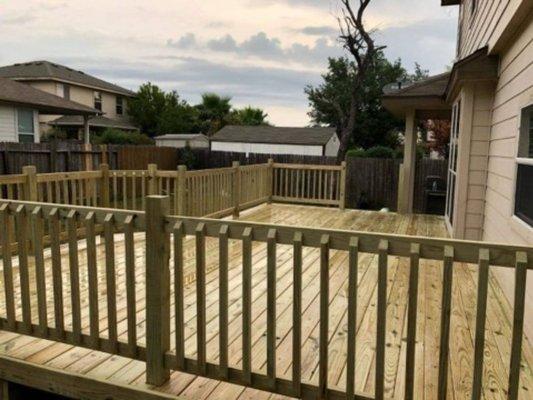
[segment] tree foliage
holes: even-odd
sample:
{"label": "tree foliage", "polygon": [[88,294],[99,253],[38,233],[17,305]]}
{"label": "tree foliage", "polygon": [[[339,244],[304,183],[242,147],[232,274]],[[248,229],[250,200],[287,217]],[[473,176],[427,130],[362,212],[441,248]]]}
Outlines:
{"label": "tree foliage", "polygon": [[165,92],[155,85],[148,82],[140,87],[135,98],[130,101],[128,107],[129,114],[133,121],[140,127],[142,132],[152,137],[159,135],[171,133],[203,133],[211,135],[227,124],[248,125],[257,125],[266,123],[267,114],[260,109],[249,106],[242,109],[236,109],[232,107],[231,98],[212,93],[203,93],[201,102],[196,105],[192,105],[181,99],[176,91]]}
{"label": "tree foliage", "polygon": [[[382,88],[391,82],[420,79],[428,73],[415,64],[415,75],[409,75],[399,59],[393,62],[387,60],[382,51],[378,51],[372,68],[369,69],[360,85],[360,89],[356,94],[356,100],[357,106],[353,128],[350,134],[349,147],[360,147],[364,149],[379,145],[393,147],[398,146],[398,133],[403,127],[403,122],[397,119],[381,105]],[[330,58],[327,72],[322,75],[323,82],[316,87],[307,86],[305,90],[311,109],[309,115],[315,124],[332,126],[336,128],[339,135],[344,124],[343,119],[350,108],[352,100],[352,89],[356,79],[355,74],[357,67],[354,62],[344,57]]]}

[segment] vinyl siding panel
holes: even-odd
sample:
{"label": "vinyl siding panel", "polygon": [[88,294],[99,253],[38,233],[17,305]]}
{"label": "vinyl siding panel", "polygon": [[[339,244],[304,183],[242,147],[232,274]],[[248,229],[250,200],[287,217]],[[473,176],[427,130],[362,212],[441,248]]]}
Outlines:
{"label": "vinyl siding panel", "polygon": [[237,142],[223,142],[211,141],[211,149],[214,151],[223,151],[245,153],[276,154],[287,154],[308,155],[321,156],[323,153],[323,147],[315,145],[300,145],[278,144],[251,143]]}

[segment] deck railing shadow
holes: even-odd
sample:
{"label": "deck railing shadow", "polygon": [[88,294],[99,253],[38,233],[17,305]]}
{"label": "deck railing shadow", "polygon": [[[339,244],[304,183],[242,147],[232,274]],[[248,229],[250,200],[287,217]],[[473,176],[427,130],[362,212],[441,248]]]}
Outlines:
{"label": "deck railing shadow", "polygon": [[[110,171],[104,166],[98,171],[63,176],[37,175],[28,167],[23,174],[2,183],[31,201],[0,199],[0,239],[3,272],[0,329],[106,352],[146,362],[146,380],[151,385],[162,385],[175,370],[285,395],[307,399],[381,399],[385,397],[387,298],[387,275],[392,259],[401,258],[409,263],[408,311],[405,362],[405,399],[412,399],[417,368],[415,361],[419,265],[424,259],[442,264],[442,307],[440,316],[438,382],[439,399],[446,399],[450,354],[450,327],[454,265],[458,263],[476,264],[478,274],[472,391],[474,399],[482,394],[488,283],[489,269],[494,266],[513,268],[515,275],[515,295],[508,382],[508,398],[518,399],[527,270],[533,268],[533,249],[529,247],[445,239],[267,224],[199,217],[193,214],[236,214],[244,205],[276,199],[281,180],[271,173],[277,167],[268,163],[242,172],[236,163],[231,169],[189,173],[183,167],[175,171]],[[355,392],[358,279],[358,259],[363,252],[377,256],[377,286],[374,394]],[[330,263],[334,253],[343,253],[348,271],[346,355],[346,381],[341,389],[328,381],[330,346]],[[319,284],[318,382],[302,381],[302,254],[310,249],[318,252]],[[276,277],[278,254],[280,246],[289,246],[292,265],[291,322],[291,377],[279,376],[276,371],[278,351],[276,334],[278,281]],[[252,272],[255,260],[253,246],[256,242],[266,246],[266,373],[253,369],[252,318]],[[241,361],[239,365],[229,362],[228,294],[230,289],[228,276],[230,245],[242,249],[242,267],[239,271],[242,287]],[[208,353],[206,325],[206,258],[207,240],[218,255],[218,358]],[[196,326],[195,331],[196,347],[193,358],[186,351],[184,286],[187,274],[184,258],[186,240],[193,242]],[[308,192],[305,183],[314,184],[314,177],[306,172],[296,176],[296,190],[281,194],[284,202]],[[328,193],[343,193],[340,180],[331,175],[322,188],[336,188]],[[85,205],[50,204],[51,200]],[[118,195],[116,208],[94,207],[102,204],[113,206]],[[125,309],[118,307],[117,299],[124,299]],[[194,216],[177,215],[183,210]],[[145,208],[140,211],[120,207]],[[342,165],[335,172],[342,176]]]}

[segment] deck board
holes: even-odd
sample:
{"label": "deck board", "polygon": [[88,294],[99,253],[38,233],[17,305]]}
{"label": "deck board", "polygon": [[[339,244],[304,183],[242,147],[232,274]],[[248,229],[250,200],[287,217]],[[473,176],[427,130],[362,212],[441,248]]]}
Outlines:
{"label": "deck board", "polygon": [[[0,331],[0,354],[59,369],[122,384],[129,384],[192,399],[281,399],[285,397],[174,371],[168,383],[156,388],[145,384],[145,363],[73,346]],[[240,220],[440,237],[447,237],[443,219],[435,216],[417,215],[402,216],[397,214],[290,205],[274,204],[260,206],[242,213]],[[477,266],[455,264],[453,279],[450,354],[449,399],[467,399],[471,391],[477,281]],[[441,262],[421,260],[420,267],[416,354],[415,399],[436,399],[442,272]],[[403,399],[404,386],[409,262],[407,258],[389,257],[387,308],[385,381],[385,398]],[[506,395],[512,318],[512,309],[492,273],[489,280],[483,395],[485,399],[504,399]],[[359,258],[355,389],[372,395],[374,390],[377,271],[377,255],[361,253]],[[330,260],[329,383],[343,389],[346,380],[347,290],[347,252],[331,251]],[[319,297],[319,249],[304,248],[302,254],[302,380],[316,384],[318,380]],[[292,346],[292,246],[277,245],[276,351],[276,374],[290,379]],[[266,374],[266,289],[266,244],[254,243],[252,249],[252,369]],[[242,312],[242,245],[231,239],[228,251],[228,321],[229,365],[240,367],[242,359],[241,340]],[[218,241],[214,238],[206,238],[206,326],[207,360],[218,361]],[[184,295],[185,355],[194,358],[196,354],[196,301],[194,275],[195,260],[194,237],[184,239],[184,269],[187,276]],[[117,332],[120,340],[127,341],[127,315],[125,281],[124,246],[122,235],[116,234],[115,239],[117,294]],[[143,234],[136,234],[136,261],[137,339],[141,345],[145,339],[145,299]],[[104,244],[100,240],[96,242],[99,279],[99,314],[101,336],[108,336]],[[88,333],[88,307],[85,242],[79,241],[82,332]],[[525,338],[520,398],[526,398],[533,388],[532,364],[533,352]],[[61,245],[66,328],[71,330],[70,293],[67,245]],[[50,249],[45,250],[48,314],[49,324],[54,324]],[[17,318],[21,319],[20,282],[15,280]],[[35,272],[30,269],[30,288],[32,296],[36,296]],[[3,294],[0,298],[0,314],[6,314]],[[36,321],[37,311],[34,305],[31,316]],[[13,258],[13,267],[18,269],[18,260]],[[172,333],[171,348],[175,347]]]}

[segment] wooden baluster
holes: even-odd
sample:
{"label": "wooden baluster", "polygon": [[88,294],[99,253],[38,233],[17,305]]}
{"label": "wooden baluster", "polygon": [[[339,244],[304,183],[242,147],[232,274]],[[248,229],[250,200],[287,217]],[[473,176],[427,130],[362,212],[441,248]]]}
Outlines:
{"label": "wooden baluster", "polygon": [[57,338],[62,339],[64,338],[64,320],[63,297],[62,267],[61,263],[60,240],[60,227],[59,212],[58,208],[53,208],[49,214],[49,225],[51,244],[52,266],[53,293],[54,301],[55,330]]}
{"label": "wooden baluster", "polygon": [[114,170],[112,174],[113,180],[113,189],[112,187],[113,193],[113,198],[114,208],[117,209],[118,209],[118,191],[117,176],[117,172],[115,171]]}
{"label": "wooden baluster", "polygon": [[518,400],[521,366],[522,347],[525,309],[525,301],[527,278],[527,268],[528,262],[527,253],[523,252],[516,252],[514,304],[512,336],[509,379],[508,390],[508,400]]}
{"label": "wooden baluster", "polygon": [[246,227],[243,232],[242,245],[242,262],[243,266],[242,277],[243,282],[242,287],[243,292],[242,297],[243,304],[242,321],[242,367],[244,379],[247,384],[251,384],[251,309],[252,287],[251,279],[252,261],[252,228]]}
{"label": "wooden baluster", "polygon": [[323,192],[322,179],[323,171],[321,170],[319,170],[317,171],[318,175],[318,186],[317,197],[315,197],[319,200],[322,199],[322,190]]}
{"label": "wooden baluster", "polygon": [[474,362],[472,400],[479,400],[481,396],[483,372],[484,349],[485,339],[486,314],[487,304],[488,280],[490,255],[488,249],[480,249],[479,255],[478,274],[478,282],[476,321]]}
{"label": "wooden baluster", "polygon": [[348,326],[347,339],[347,362],[346,389],[347,399],[352,400],[354,396],[355,384],[354,380],[355,376],[356,342],[357,295],[358,287],[358,238],[352,236],[349,243],[349,255],[348,266],[349,270],[348,287],[348,309],[347,322]]}
{"label": "wooden baluster", "polygon": [[176,365],[177,369],[182,370],[185,368],[185,345],[184,302],[184,270],[183,248],[184,228],[183,223],[180,221],[175,224],[173,229],[174,251],[174,283],[175,329],[176,355]]}
{"label": "wooden baluster", "polygon": [[410,252],[410,269],[409,278],[408,301],[407,324],[407,338],[406,361],[405,388],[404,400],[412,400],[414,395],[415,358],[416,344],[417,305],[418,299],[419,264],[420,252],[420,245],[412,242]]}
{"label": "wooden baluster", "polygon": [[28,242],[29,237],[28,232],[28,220],[25,206],[19,205],[15,212],[17,246],[19,265],[20,288],[22,312],[23,328],[23,333],[31,333],[31,314],[30,291],[30,285],[28,259],[28,253],[29,249]]}
{"label": "wooden baluster", "polygon": [[142,171],[141,182],[141,209],[144,210],[145,210],[146,203],[145,205],[146,190],[146,171]]}
{"label": "wooden baluster", "polygon": [[98,349],[99,347],[99,328],[98,283],[98,274],[96,252],[95,217],[94,212],[89,212],[86,216],[85,220],[86,238],[87,257],[88,279],[89,314],[90,327],[91,347]]}
{"label": "wooden baluster", "polygon": [[292,378],[294,394],[295,397],[300,397],[301,393],[301,338],[302,290],[302,253],[303,237],[301,232],[297,231],[294,235],[293,242],[293,318],[292,356]]}
{"label": "wooden baluster", "polygon": [[127,185],[127,172],[124,172],[122,176],[122,197],[123,203],[121,208],[123,209],[127,209],[128,207]]}
{"label": "wooden baluster", "polygon": [[136,175],[135,171],[133,171],[131,177],[131,186],[132,190],[131,207],[132,210],[136,210],[137,208],[137,201],[136,188],[137,184],[136,179]]}
{"label": "wooden baluster", "polygon": [[449,355],[450,318],[451,314],[452,286],[453,282],[453,269],[454,249],[450,246],[445,246],[444,250],[443,277],[443,283],[441,321],[440,345],[439,366],[438,389],[438,399],[442,400],[446,399],[447,395],[448,371]]}
{"label": "wooden baluster", "polygon": [[197,347],[198,369],[199,374],[204,375],[206,374],[206,269],[205,246],[205,223],[200,223],[196,228],[196,274],[197,318]]}
{"label": "wooden baluster", "polygon": [[134,225],[134,216],[130,215],[125,218],[124,225],[125,257],[125,272],[127,308],[128,334],[128,341],[129,353],[131,357],[137,357],[137,330],[136,303],[136,282],[135,259]]}
{"label": "wooden baluster", "polygon": [[219,232],[219,333],[219,339],[220,369],[221,377],[227,379],[228,375],[228,229],[228,225],[222,225]]}
{"label": "wooden baluster", "polygon": [[267,234],[267,375],[271,380],[270,384],[273,389],[275,387],[276,371],[276,297],[277,299],[276,290],[276,236],[277,234],[275,229],[270,229]]}
{"label": "wooden baluster", "polygon": [[327,397],[328,366],[329,316],[329,239],[330,241],[329,235],[322,235],[320,242],[320,305],[319,346],[319,384],[319,398],[323,399]]}
{"label": "wooden baluster", "polygon": [[117,351],[118,347],[117,322],[116,289],[115,256],[114,231],[114,217],[111,213],[105,215],[104,222],[105,254],[106,288],[107,302],[108,335],[111,349],[113,353]]}
{"label": "wooden baluster", "polygon": [[[32,212],[32,225],[33,247],[35,262],[35,270],[37,298],[39,325],[40,332],[43,337],[47,336],[48,321],[47,314],[47,307],[46,284],[43,242],[44,233],[43,214],[41,207],[36,207]],[[0,220],[0,224],[4,224],[2,220]]]}
{"label": "wooden baluster", "polygon": [[12,237],[11,234],[13,224],[10,215],[9,205],[5,203],[0,206],[0,220],[1,238],[3,265],[4,286],[7,322],[9,329],[14,330],[16,325],[15,322],[15,304],[13,278],[13,274],[11,250]]}
{"label": "wooden baluster", "polygon": [[72,197],[72,204],[77,205],[79,204],[78,200],[77,187],[77,182],[79,182],[75,179],[73,179],[71,183]]}
{"label": "wooden baluster", "polygon": [[378,249],[378,276],[377,299],[377,308],[376,361],[375,384],[375,396],[376,400],[382,400],[384,396],[385,358],[386,321],[387,301],[387,286],[388,252],[389,244],[387,240],[381,240]]}
{"label": "wooden baluster", "polygon": [[284,185],[285,183],[284,197],[289,197],[288,179],[288,169],[284,169]]}
{"label": "wooden baluster", "polygon": [[79,268],[78,250],[77,231],[77,215],[76,211],[72,210],[67,214],[67,225],[68,245],[69,261],[70,283],[71,298],[72,318],[72,328],[74,343],[77,344],[81,344],[81,306],[80,291]]}

